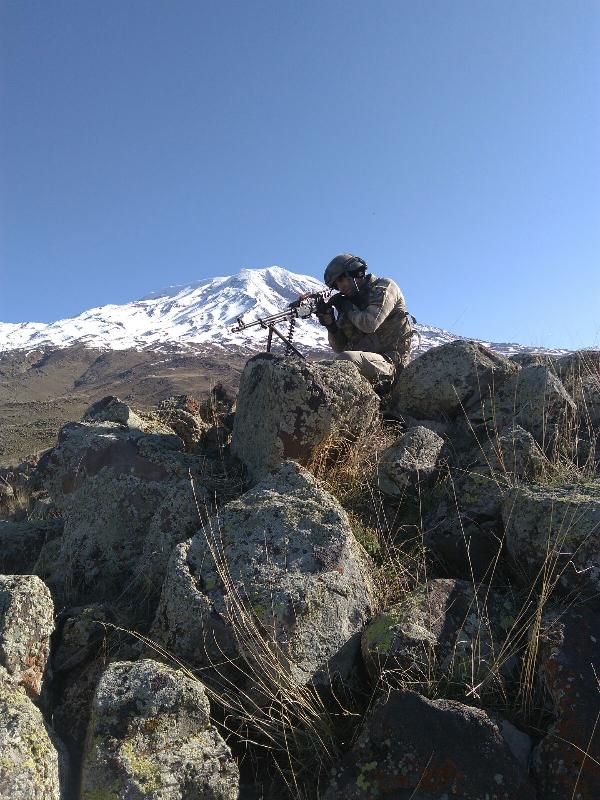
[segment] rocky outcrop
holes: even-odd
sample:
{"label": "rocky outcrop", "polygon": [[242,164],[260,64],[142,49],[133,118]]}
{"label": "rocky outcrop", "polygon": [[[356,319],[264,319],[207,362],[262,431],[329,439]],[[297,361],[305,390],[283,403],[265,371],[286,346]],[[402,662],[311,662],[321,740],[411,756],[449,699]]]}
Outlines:
{"label": "rocky outcrop", "polygon": [[[162,551],[189,535],[185,522],[180,532],[168,527],[164,503],[176,497],[179,507],[186,502],[196,518],[211,501],[203,490],[198,459],[182,452],[182,441],[174,435],[150,434],[112,422],[69,424],[61,430],[58,443],[44,464],[46,484],[61,509],[64,520],[64,535],[43,548],[35,570],[48,584],[58,602],[64,606],[108,601],[119,604],[125,616],[135,625],[140,613],[152,614],[152,598],[158,595],[168,554]],[[190,472],[195,484],[197,506],[190,486]],[[140,601],[148,598],[149,609]]]}
{"label": "rocky outcrop", "polygon": [[59,741],[46,725],[40,711],[27,696],[25,692],[11,677],[4,668],[0,665],[0,800],[61,800],[66,796],[60,789],[67,784],[67,763],[65,753]]}
{"label": "rocky outcrop", "polygon": [[600,661],[600,622],[597,614],[575,609],[564,612],[554,612],[545,616],[540,639],[540,669],[541,679],[551,699],[555,721],[536,749],[534,756],[534,769],[539,797],[561,800],[597,797],[600,790],[600,741],[597,730],[600,713],[600,695],[598,685],[598,665]]}
{"label": "rocky outcrop", "polygon": [[413,692],[392,692],[375,705],[352,749],[332,771],[334,776],[323,800],[370,800],[375,797],[390,800],[438,800],[442,797],[459,800],[535,800],[535,793],[527,778],[526,771],[512,752],[502,733],[502,728],[483,711],[448,700],[429,700]]}
{"label": "rocky outcrop", "polygon": [[54,628],[53,605],[49,590],[40,579],[34,576],[0,576],[0,663],[17,683],[24,687],[31,696],[38,697],[42,688],[42,683],[50,648],[50,636]]}
{"label": "rocky outcrop", "polygon": [[402,497],[405,493],[430,486],[438,475],[438,463],[445,440],[429,428],[421,426],[416,426],[411,428],[389,447],[381,453],[378,463],[378,487],[384,494],[394,497]]}
{"label": "rocky outcrop", "polygon": [[182,798],[201,797],[213,800],[238,800],[239,772],[228,747],[211,723],[209,703],[201,683],[154,661],[144,660],[133,662],[114,662],[105,672],[96,691],[82,768],[81,800],[95,800],[100,797],[131,798],[151,797],[155,800],[178,800]]}
{"label": "rocky outcrop", "polygon": [[427,351],[413,361],[404,369],[395,383],[392,395],[392,403],[396,412],[411,415],[419,419],[443,420],[455,418],[468,403],[485,396],[508,377],[519,371],[519,366],[474,341],[458,340]]}
{"label": "rocky outcrop", "polygon": [[502,512],[506,533],[506,543],[517,576],[527,583],[543,578],[549,586],[555,583],[557,588],[563,592],[582,592],[589,595],[596,595],[600,588],[600,483],[596,481],[583,485],[544,486],[520,485],[509,491],[504,501]]}
{"label": "rocky outcrop", "polygon": [[339,438],[352,439],[367,430],[375,418],[379,408],[379,399],[368,383],[350,362],[316,363],[290,358],[277,358],[268,354],[262,354],[249,360],[242,375],[232,437],[232,450],[246,466],[255,481],[288,457],[307,465],[314,458],[317,448],[332,439]]}
{"label": "rocky outcrop", "polygon": [[263,479],[256,487],[228,505],[189,541],[177,547],[170,562],[153,631],[167,649],[192,664],[206,667],[227,661],[242,662],[248,681],[253,669],[262,669],[253,660],[257,634],[272,643],[272,652],[297,683],[328,683],[333,676],[351,683],[359,648],[360,631],[375,607],[368,557],[353,536],[348,517],[335,499],[313,477],[293,462],[285,462],[276,473]]}

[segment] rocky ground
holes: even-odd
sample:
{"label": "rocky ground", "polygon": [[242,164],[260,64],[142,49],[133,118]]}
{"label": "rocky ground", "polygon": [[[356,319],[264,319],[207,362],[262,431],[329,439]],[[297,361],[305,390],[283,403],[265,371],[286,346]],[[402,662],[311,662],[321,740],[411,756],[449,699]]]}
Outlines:
{"label": "rocky ground", "polygon": [[[474,342],[459,341],[430,350],[407,366],[388,396],[380,398],[349,362],[321,363],[258,354],[243,368],[236,401],[225,387],[206,395],[156,396],[147,406],[110,395],[98,400],[61,426],[57,443],[40,457],[0,471],[0,799],[91,800],[226,798],[246,800],[293,798],[421,800],[591,800],[600,797],[600,606],[600,353],[507,359]],[[10,367],[33,387],[41,364]],[[97,363],[92,385],[105,385]]]}

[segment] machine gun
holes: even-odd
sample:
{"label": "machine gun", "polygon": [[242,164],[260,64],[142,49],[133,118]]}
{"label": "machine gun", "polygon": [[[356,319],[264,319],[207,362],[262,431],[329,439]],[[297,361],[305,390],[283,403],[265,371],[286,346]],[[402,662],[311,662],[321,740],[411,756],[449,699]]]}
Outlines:
{"label": "machine gun", "polygon": [[[275,314],[248,322],[244,322],[241,316],[237,317],[237,325],[230,329],[232,333],[237,333],[252,327],[259,326],[268,330],[266,351],[271,353],[273,334],[279,337],[286,346],[285,356],[292,352],[301,358],[306,358],[292,343],[296,323],[298,319],[305,319],[316,313],[326,313],[331,310],[330,301],[334,293],[329,289],[316,293],[307,293],[299,296],[298,300],[294,301],[284,310]],[[289,322],[287,336],[277,329],[276,324],[285,321]]]}

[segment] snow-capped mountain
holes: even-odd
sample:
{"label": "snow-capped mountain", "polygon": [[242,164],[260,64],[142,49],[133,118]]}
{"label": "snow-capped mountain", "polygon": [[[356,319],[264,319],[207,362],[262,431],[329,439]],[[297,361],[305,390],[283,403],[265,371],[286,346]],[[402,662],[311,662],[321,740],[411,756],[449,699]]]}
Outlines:
{"label": "snow-capped mountain", "polygon": [[[265,349],[266,331],[259,326],[240,333],[232,333],[231,329],[241,315],[246,322],[280,312],[301,293],[320,291],[326,287],[313,277],[293,273],[281,267],[274,266],[261,269],[244,269],[230,277],[218,277],[180,286],[172,286],[129,303],[92,308],[75,317],[50,323],[0,323],[0,351],[46,347],[60,348],[78,344],[115,350],[157,348],[176,345],[184,348],[196,344],[209,344],[221,347],[240,346],[258,350]],[[328,349],[326,333],[315,318],[298,320],[294,333],[294,343],[306,351]],[[417,329],[420,336],[419,352],[460,337],[439,328],[418,324]],[[498,352],[509,354],[534,349],[520,345],[483,342]],[[288,326],[283,322],[279,328],[285,335]]]}

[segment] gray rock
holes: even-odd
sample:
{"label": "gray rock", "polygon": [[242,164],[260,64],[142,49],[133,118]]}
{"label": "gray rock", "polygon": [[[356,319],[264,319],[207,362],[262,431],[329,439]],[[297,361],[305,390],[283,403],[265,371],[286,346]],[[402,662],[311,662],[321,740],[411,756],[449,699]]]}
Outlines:
{"label": "gray rock", "polygon": [[367,381],[361,377],[355,366],[348,362],[313,363],[292,358],[277,358],[268,354],[262,354],[248,360],[241,378],[231,444],[232,452],[239,457],[255,480],[277,466],[287,457],[308,465],[318,447],[332,437],[355,438],[372,424],[379,409],[379,399]]}
{"label": "gray rock", "polygon": [[584,427],[588,427],[597,432],[600,427],[600,351],[588,350],[583,350],[561,357],[556,364],[556,370],[558,375],[577,405],[580,421]]}
{"label": "gray rock", "polygon": [[517,372],[519,368],[516,364],[475,342],[462,339],[431,349],[411,362],[403,371],[394,385],[392,396],[393,407],[400,413],[406,413],[419,419],[444,420],[458,416],[467,402],[486,395],[491,386],[500,384],[505,378]]}
{"label": "gray rock", "polygon": [[476,594],[469,582],[450,579],[433,579],[407,595],[404,600],[376,616],[363,632],[361,646],[364,661],[372,680],[413,688],[422,687],[442,680],[457,687],[474,689],[478,696],[487,690],[502,684],[500,669],[496,661],[506,635],[514,620],[514,608],[510,599],[495,595],[482,586]]}
{"label": "gray rock", "polygon": [[143,660],[136,662],[116,662],[108,668],[97,687],[82,766],[81,800],[95,800],[101,797],[127,798],[134,800],[151,797],[155,800],[180,800],[184,798],[201,797],[213,800],[238,800],[239,772],[228,747],[211,723],[209,703],[201,683],[154,661]]}
{"label": "gray rock", "polygon": [[[148,581],[145,575],[149,550],[145,549],[149,528],[155,534],[158,523],[152,526],[155,515],[163,513],[165,501],[179,493],[186,496],[192,506],[189,472],[195,480],[196,493],[201,507],[210,501],[202,487],[199,459],[181,452],[182,441],[176,436],[150,435],[125,429],[112,421],[98,424],[67,425],[61,431],[59,442],[49,457],[46,466],[46,483],[64,517],[64,532],[58,546],[53,542],[42,549],[34,571],[48,583],[57,602],[67,606],[109,601],[118,604],[123,613],[126,624],[138,625],[140,616],[152,615],[162,579],[160,568],[166,564],[167,555],[155,557]],[[148,546],[155,545],[155,537]]]}
{"label": "gray rock", "polygon": [[0,575],[0,663],[17,682],[25,688],[30,695],[37,697],[41,691],[43,677],[50,650],[50,636],[54,628],[53,605],[49,590],[38,577],[30,575],[24,576]]}
{"label": "gray rock", "polygon": [[550,584],[556,582],[557,589],[566,592],[574,591],[595,594],[600,590],[600,482],[593,482],[585,485],[542,486],[520,485],[509,491],[503,503],[502,514],[506,532],[506,543],[518,576],[528,583],[541,577],[543,571],[545,580]]}
{"label": "gray rock", "polygon": [[67,785],[67,765],[64,750],[53,733],[46,726],[40,711],[27,696],[24,690],[14,682],[4,668],[0,665],[0,800],[62,800],[61,786]]}
{"label": "gray rock", "polygon": [[381,491],[391,496],[402,496],[409,490],[414,490],[418,487],[426,487],[434,481],[438,471],[438,461],[445,442],[440,436],[426,427],[418,426],[411,428],[392,445],[381,453],[378,465],[378,485]]}
{"label": "gray rock", "polygon": [[144,424],[141,418],[125,403],[115,396],[107,396],[92,404],[84,413],[82,417],[82,421],[87,422],[115,422],[131,428],[144,429]]}
{"label": "gray rock", "polygon": [[52,519],[54,520],[24,521],[0,520],[0,574],[31,574],[42,547],[48,542],[61,536],[63,528],[63,519]]}
{"label": "gray rock", "polygon": [[[285,462],[276,473],[267,477],[253,489],[227,505],[194,539],[177,547],[169,565],[154,626],[154,635],[172,652],[194,666],[204,667],[228,660],[245,663],[244,672],[250,681],[252,669],[266,669],[252,660],[257,638],[247,632],[254,626],[295,682],[328,683],[333,676],[349,682],[354,674],[361,629],[375,608],[369,558],[354,538],[347,515],[335,499],[322,488],[316,479],[293,462]],[[251,621],[245,628],[244,617]]]}
{"label": "gray rock", "polygon": [[[201,528],[213,511],[213,506],[203,488],[195,482],[193,486],[188,480],[177,482],[166,488],[162,499],[151,519],[142,546],[142,552],[137,568],[144,585],[150,589],[153,595],[159,595],[166,572],[169,559],[176,545],[188,539]],[[198,499],[199,506],[195,505]]]}
{"label": "gray rock", "polygon": [[429,700],[411,691],[403,692],[393,691],[377,702],[363,726],[356,743],[333,771],[331,784],[323,796],[324,800],[370,800],[374,798],[387,798],[391,800],[452,800],[482,800],[487,797],[497,800],[535,800],[535,793],[528,780],[526,771],[513,755],[499,728],[484,711],[449,700]]}
{"label": "gray rock", "polygon": [[576,406],[552,367],[542,364],[538,364],[525,367],[482,397],[479,402],[472,403],[467,407],[466,412],[472,424],[476,426],[483,425],[493,435],[503,427],[519,425],[529,432],[544,449],[548,450],[555,446],[557,437],[566,429],[575,417]]}

